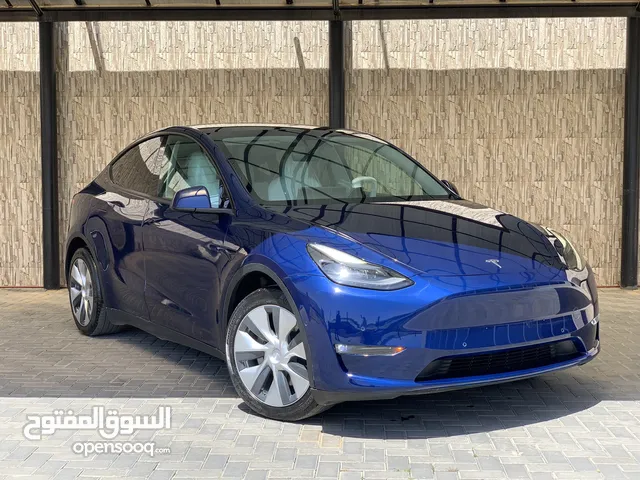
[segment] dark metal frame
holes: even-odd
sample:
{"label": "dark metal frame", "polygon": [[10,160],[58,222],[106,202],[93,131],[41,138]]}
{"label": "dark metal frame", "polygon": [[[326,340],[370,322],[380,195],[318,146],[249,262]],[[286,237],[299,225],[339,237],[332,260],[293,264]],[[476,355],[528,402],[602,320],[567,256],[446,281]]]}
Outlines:
{"label": "dark metal frame", "polygon": [[638,236],[640,185],[640,16],[636,3],[630,1],[613,3],[589,4],[572,3],[529,6],[504,3],[497,5],[464,5],[446,6],[438,5],[436,0],[428,5],[399,5],[391,6],[363,4],[340,7],[339,0],[333,0],[331,6],[304,7],[288,2],[286,7],[272,8],[243,7],[224,7],[224,0],[218,0],[210,7],[157,7],[147,0],[127,8],[92,7],[82,0],[75,0],[77,7],[47,7],[39,5],[37,0],[29,0],[32,8],[16,7],[6,0],[7,8],[0,8],[0,21],[40,21],[40,87],[42,164],[43,259],[45,288],[60,288],[59,251],[57,136],[53,22],[88,21],[228,20],[306,20],[329,21],[329,125],[338,129],[345,127],[345,64],[344,21],[395,19],[567,17],[628,17],[623,186],[621,287],[636,288],[638,284]]}
{"label": "dark metal frame", "polygon": [[637,288],[638,282],[639,215],[640,187],[640,150],[639,146],[640,128],[640,18],[629,18],[627,25],[627,52],[625,78],[625,119],[624,142],[623,177],[622,211],[621,288]]}
{"label": "dark metal frame", "polygon": [[[149,21],[172,20],[180,21],[197,20],[217,20],[221,21],[242,20],[341,20],[345,21],[364,20],[471,18],[520,18],[543,17],[629,17],[638,15],[637,2],[625,1],[613,3],[608,2],[588,4],[575,3],[539,5],[534,6],[503,3],[492,5],[438,5],[437,2],[427,5],[379,5],[369,4],[341,6],[334,1],[334,5],[308,7],[292,4],[282,7],[224,7],[224,0],[220,0],[221,5],[212,5],[208,7],[167,7],[149,6],[141,1],[139,5],[124,7],[103,7],[86,5],[66,7],[36,7],[42,12],[41,16],[33,9],[18,7],[0,9],[0,21],[31,21],[38,20],[50,22],[85,21]],[[30,0],[34,4],[38,5],[36,0]]]}
{"label": "dark metal frame", "polygon": [[57,130],[56,107],[56,91],[53,24],[49,22],[40,22],[39,27],[40,87],[41,144],[42,182],[43,258],[43,286],[47,289],[55,289],[60,287],[59,242],[58,187]]}

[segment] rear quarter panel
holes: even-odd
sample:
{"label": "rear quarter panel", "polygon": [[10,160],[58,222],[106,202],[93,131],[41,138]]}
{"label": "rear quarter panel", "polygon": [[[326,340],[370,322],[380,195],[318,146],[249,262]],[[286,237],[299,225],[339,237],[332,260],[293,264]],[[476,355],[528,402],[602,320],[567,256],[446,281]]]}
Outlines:
{"label": "rear quarter panel", "polygon": [[147,200],[109,191],[99,182],[100,176],[97,181],[91,183],[73,198],[67,242],[67,259],[65,264],[68,268],[70,253],[69,248],[74,240],[80,238],[85,242],[96,260],[105,306],[126,312],[142,318],[148,318],[144,296],[145,271],[142,250],[142,239],[140,229],[147,206]]}

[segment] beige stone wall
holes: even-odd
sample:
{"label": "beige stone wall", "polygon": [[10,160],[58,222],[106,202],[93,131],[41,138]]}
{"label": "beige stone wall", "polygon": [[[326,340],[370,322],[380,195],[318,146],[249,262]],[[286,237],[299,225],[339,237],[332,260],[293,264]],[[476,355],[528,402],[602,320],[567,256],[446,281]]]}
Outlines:
{"label": "beige stone wall", "polygon": [[0,286],[11,285],[33,285],[42,283],[41,221],[39,87],[38,27],[36,23],[0,23],[0,146],[0,234]]}
{"label": "beige stone wall", "polygon": [[[347,78],[347,126],[377,133],[406,149],[439,176],[454,181],[466,197],[569,232],[595,268],[600,285],[617,285],[619,274],[620,220],[625,38],[625,19],[511,19],[352,23]],[[81,23],[57,24],[61,238],[65,236],[70,197],[99,172],[115,153],[142,133],[168,124],[235,121],[327,123],[328,35],[326,22],[176,23]],[[38,285],[42,284],[37,24],[0,24],[0,187],[0,285]]]}
{"label": "beige stone wall", "polygon": [[347,123],[350,127],[375,133],[400,145],[440,177],[455,182],[464,197],[567,232],[594,267],[599,285],[616,285],[619,280],[626,19],[489,19],[470,20],[358,22],[352,25],[350,67],[348,72]]}

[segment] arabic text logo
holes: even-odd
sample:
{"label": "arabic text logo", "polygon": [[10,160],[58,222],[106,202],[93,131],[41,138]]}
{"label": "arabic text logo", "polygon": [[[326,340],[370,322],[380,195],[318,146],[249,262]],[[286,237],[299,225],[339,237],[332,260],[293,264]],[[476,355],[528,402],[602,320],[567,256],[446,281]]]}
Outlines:
{"label": "arabic text logo", "polygon": [[23,429],[24,437],[30,440],[40,440],[42,436],[54,434],[57,430],[96,430],[103,439],[111,440],[120,435],[130,435],[139,430],[158,430],[171,428],[171,406],[159,406],[157,415],[131,415],[121,414],[116,410],[105,410],[105,406],[93,406],[91,415],[77,415],[71,410],[56,410],[50,415],[27,415],[27,423]]}

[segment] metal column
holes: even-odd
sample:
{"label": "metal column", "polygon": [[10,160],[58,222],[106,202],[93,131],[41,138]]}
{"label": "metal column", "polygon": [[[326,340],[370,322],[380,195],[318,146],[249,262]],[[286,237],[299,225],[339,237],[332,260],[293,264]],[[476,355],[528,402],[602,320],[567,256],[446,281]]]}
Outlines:
{"label": "metal column", "polygon": [[630,17],[627,22],[627,50],[625,88],[625,120],[624,143],[623,178],[622,219],[621,288],[638,288],[638,248],[639,234],[640,164],[639,160],[640,112],[640,18]]}
{"label": "metal column", "polygon": [[344,21],[336,20],[329,21],[329,124],[331,128],[345,128],[345,89],[344,56]]}
{"label": "metal column", "polygon": [[39,22],[40,90],[41,141],[42,187],[43,259],[43,285],[45,289],[56,289],[60,287],[59,249],[58,186],[56,98],[53,22]]}

